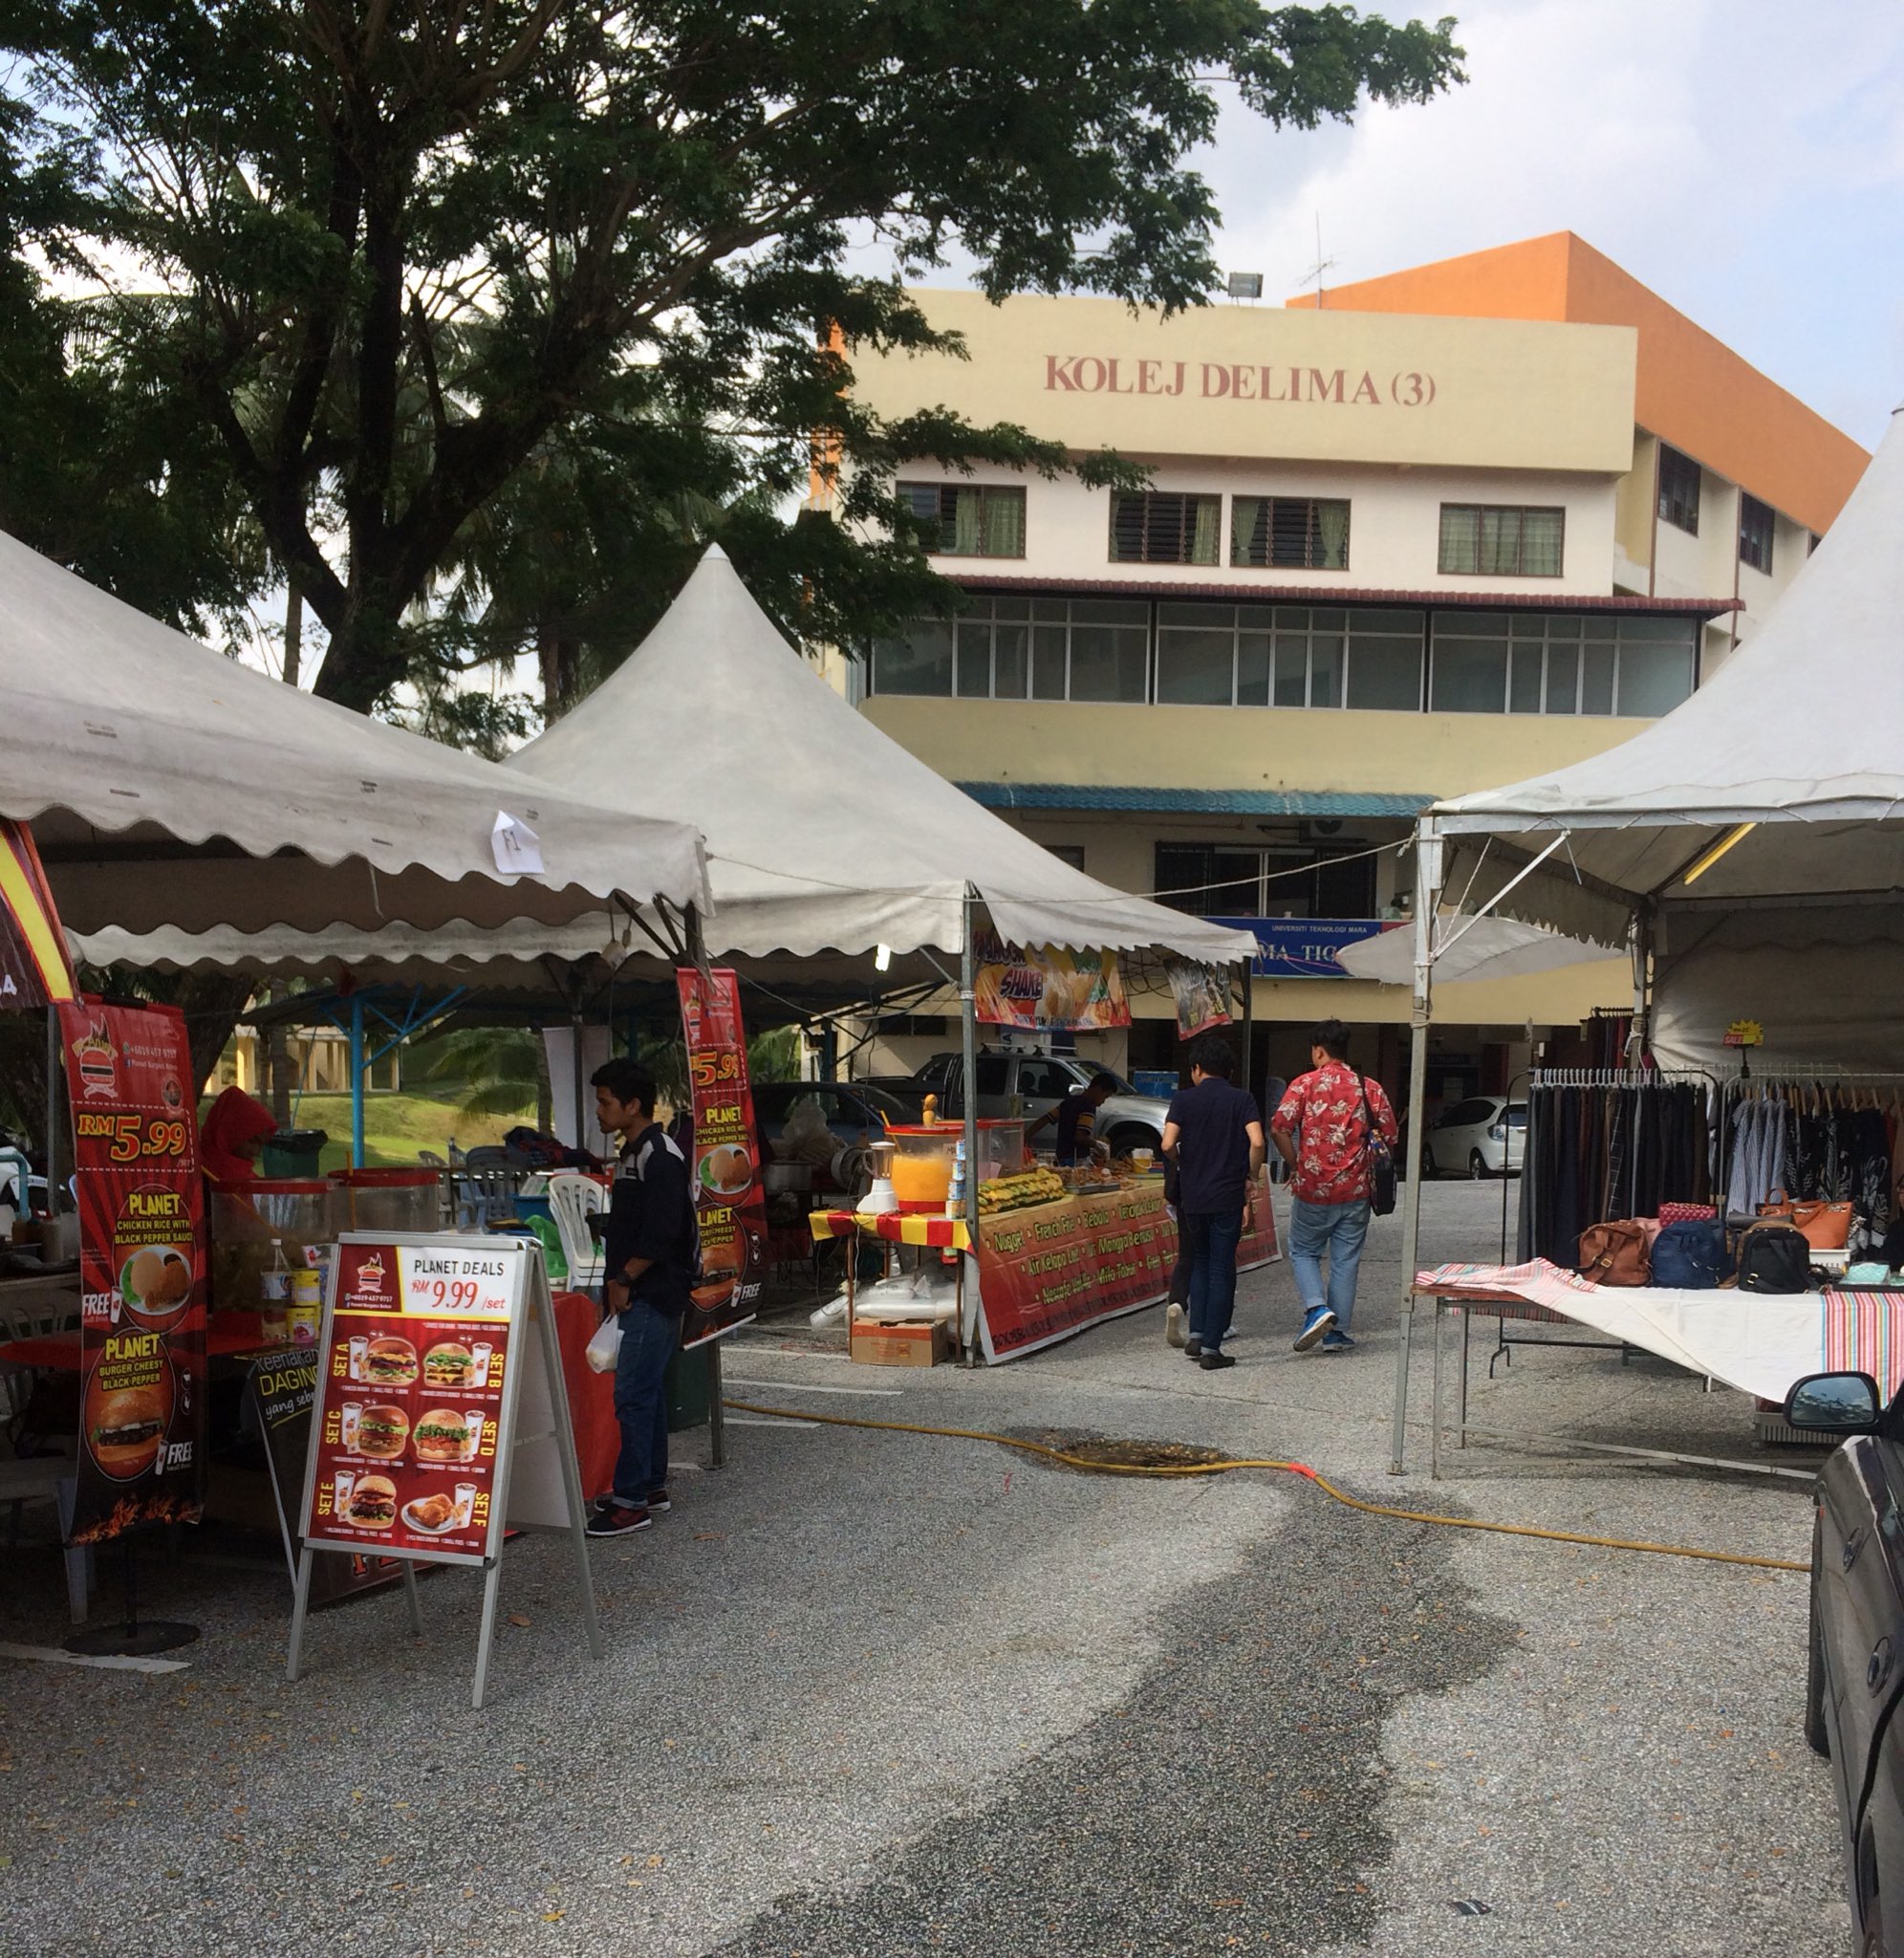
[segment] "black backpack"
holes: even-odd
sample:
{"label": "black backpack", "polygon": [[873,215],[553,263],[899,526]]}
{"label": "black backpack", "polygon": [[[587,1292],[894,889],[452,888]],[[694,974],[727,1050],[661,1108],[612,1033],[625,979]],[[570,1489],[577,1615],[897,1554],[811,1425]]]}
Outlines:
{"label": "black backpack", "polygon": [[1766,1294],[1791,1294],[1809,1291],[1810,1245],[1798,1229],[1783,1223],[1766,1222],[1749,1227],[1741,1237],[1738,1254],[1738,1289],[1743,1292]]}
{"label": "black backpack", "polygon": [[1365,1130],[1364,1144],[1372,1214],[1386,1216],[1396,1209],[1397,1178],[1393,1152],[1376,1128],[1367,1094],[1366,1077],[1357,1075]]}
{"label": "black backpack", "polygon": [[1727,1249],[1724,1226],[1716,1221],[1682,1221],[1666,1226],[1658,1232],[1651,1251],[1651,1283],[1659,1287],[1686,1290],[1714,1289],[1732,1273],[1735,1265]]}

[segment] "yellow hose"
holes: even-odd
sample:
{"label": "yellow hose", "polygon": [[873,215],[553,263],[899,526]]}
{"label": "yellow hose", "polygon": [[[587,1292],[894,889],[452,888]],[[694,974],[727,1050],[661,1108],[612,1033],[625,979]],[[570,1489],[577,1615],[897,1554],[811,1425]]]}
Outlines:
{"label": "yellow hose", "polygon": [[1151,1478],[1198,1477],[1249,1468],[1287,1472],[1307,1479],[1340,1503],[1365,1513],[1417,1523],[1616,1550],[1637,1552],[1801,1573],[1808,1572],[1809,1564],[1688,1546],[1622,1539],[1423,1512],[1364,1501],[1342,1491],[1308,1466],[1296,1462],[1255,1458],[1229,1458],[1194,1465],[1150,1467],[1100,1462],[1030,1441],[985,1431],[824,1414],[808,1409],[777,1408],[736,1400],[724,1400],[724,1405],[736,1411],[815,1424],[989,1443],[1028,1453],[1084,1472]]}

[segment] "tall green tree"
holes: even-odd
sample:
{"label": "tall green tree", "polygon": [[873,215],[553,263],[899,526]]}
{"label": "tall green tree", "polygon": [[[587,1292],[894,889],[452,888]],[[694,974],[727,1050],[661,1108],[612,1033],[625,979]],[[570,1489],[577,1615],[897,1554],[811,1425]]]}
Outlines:
{"label": "tall green tree", "polygon": [[459,556],[471,565],[514,523],[504,503],[540,469],[660,445],[683,431],[737,481],[739,555],[778,608],[818,637],[855,631],[924,575],[917,531],[867,546],[837,523],[770,521],[772,501],[804,484],[811,430],[832,427],[850,473],[840,515],[894,518],[893,468],[917,457],[1060,469],[1064,452],[1018,427],[978,428],[941,412],[884,424],[843,396],[855,350],[944,346],[896,282],[857,272],[853,247],[878,240],[914,272],[963,250],[986,292],[1083,290],[1179,309],[1211,292],[1213,199],[1186,157],[1214,132],[1218,83],[1272,122],[1310,126],[1363,100],[1424,101],[1460,77],[1451,23],[1393,25],[1339,5],[1267,7],[1255,0],[783,0],[769,10],[717,0],[6,0],[0,38],[46,115],[30,163],[75,163],[82,198],[59,240],[110,288],[127,263],[156,278],[175,303],[124,310],[115,330],[191,425],[177,439],[195,469],[213,445],[265,540],[328,634],[317,690],[366,711],[424,663],[457,656],[423,603]]}

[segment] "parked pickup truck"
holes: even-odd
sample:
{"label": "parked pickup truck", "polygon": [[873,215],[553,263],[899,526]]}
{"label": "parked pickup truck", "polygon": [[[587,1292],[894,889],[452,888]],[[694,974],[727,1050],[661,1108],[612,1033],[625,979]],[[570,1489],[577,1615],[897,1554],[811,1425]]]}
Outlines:
{"label": "parked pickup truck", "polygon": [[[976,1058],[978,1113],[981,1118],[1023,1117],[1032,1120],[1104,1070],[1077,1057],[982,1051]],[[1110,1144],[1113,1154],[1124,1154],[1136,1147],[1159,1147],[1168,1100],[1139,1095],[1121,1081],[1118,1093],[1108,1099],[1094,1119],[1093,1134]],[[921,1107],[925,1094],[936,1094],[941,1119],[963,1118],[963,1060],[957,1052],[936,1055],[910,1077],[875,1077],[867,1084],[903,1099],[910,1107]]]}

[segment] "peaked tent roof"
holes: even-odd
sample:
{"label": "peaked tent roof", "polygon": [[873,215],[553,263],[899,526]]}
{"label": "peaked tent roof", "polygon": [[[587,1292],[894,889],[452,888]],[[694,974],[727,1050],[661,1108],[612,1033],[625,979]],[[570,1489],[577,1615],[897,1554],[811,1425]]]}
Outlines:
{"label": "peaked tent roof", "polygon": [[781,638],[719,547],[710,547],[665,616],[629,659],[581,707],[511,758],[511,765],[610,801],[632,773],[645,806],[673,809],[704,831],[717,910],[705,935],[710,952],[756,954],[961,946],[964,886],[976,885],[997,931],[1015,945],[1126,948],[1155,946],[1215,964],[1252,955],[1250,937],[1124,893],[1072,868],[980,805],[857,712]]}
{"label": "peaked tent roof", "polygon": [[[271,681],[144,615],[0,533],[0,815],[32,821],[65,924],[76,930],[271,925],[316,930],[333,925],[562,923],[614,896],[707,903],[699,838],[683,822],[605,812],[593,793],[578,796]],[[490,836],[501,813],[537,833],[544,872],[499,875]]]}
{"label": "peaked tent roof", "polygon": [[[1638,902],[1735,904],[1777,897],[1891,893],[1904,887],[1904,417],[1893,424],[1840,518],[1759,626],[1716,676],[1668,715],[1608,752],[1544,776],[1439,803],[1430,813],[1450,837],[1518,836],[1520,850],[1538,849],[1565,831],[1568,840],[1503,908],[1616,944],[1613,919]],[[1504,880],[1485,865],[1475,893],[1485,897]]]}

